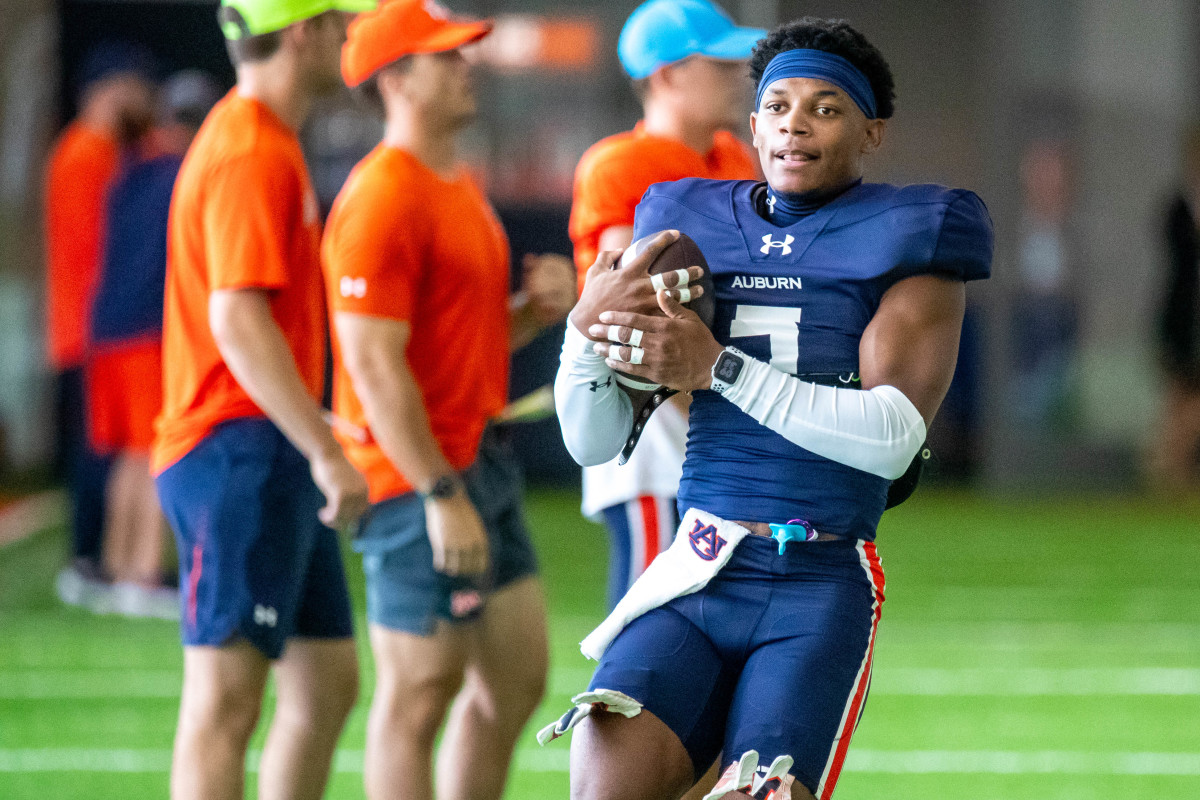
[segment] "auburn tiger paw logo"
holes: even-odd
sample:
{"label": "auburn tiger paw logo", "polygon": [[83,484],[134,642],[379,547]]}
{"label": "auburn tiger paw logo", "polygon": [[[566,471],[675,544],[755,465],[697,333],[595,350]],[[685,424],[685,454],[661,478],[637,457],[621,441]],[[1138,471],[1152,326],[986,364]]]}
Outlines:
{"label": "auburn tiger paw logo", "polygon": [[715,560],[727,542],[717,534],[717,529],[712,525],[705,525],[702,521],[696,520],[693,530],[689,534],[690,545],[696,554],[702,559],[708,561]]}

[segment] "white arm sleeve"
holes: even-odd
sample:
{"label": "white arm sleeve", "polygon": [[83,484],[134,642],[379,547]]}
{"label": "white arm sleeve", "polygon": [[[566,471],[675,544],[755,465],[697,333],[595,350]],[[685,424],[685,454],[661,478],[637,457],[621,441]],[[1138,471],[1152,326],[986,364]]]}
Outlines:
{"label": "white arm sleeve", "polygon": [[632,403],[626,393],[618,388],[614,373],[607,365],[604,358],[593,351],[591,342],[568,321],[554,387],[555,405],[565,444],[573,459],[582,466],[592,466],[609,462],[620,453],[633,425]]}
{"label": "white arm sleeve", "polygon": [[773,368],[764,362],[747,357],[738,381],[721,395],[757,421],[797,445],[831,460],[892,480],[902,476],[925,440],[926,426],[920,413],[904,394],[894,387],[886,385],[867,390],[832,387],[806,382]]}

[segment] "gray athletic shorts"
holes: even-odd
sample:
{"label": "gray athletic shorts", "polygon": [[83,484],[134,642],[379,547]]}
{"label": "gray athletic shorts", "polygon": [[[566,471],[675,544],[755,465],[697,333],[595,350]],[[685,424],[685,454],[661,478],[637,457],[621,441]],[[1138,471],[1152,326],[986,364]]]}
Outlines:
{"label": "gray athletic shorts", "polygon": [[439,619],[462,623],[477,617],[491,592],[537,572],[536,557],[524,519],[522,475],[510,450],[490,428],[484,435],[476,461],[462,475],[469,497],[482,518],[489,540],[490,571],[484,576],[452,577],[434,571],[422,499],[412,492],[373,505],[364,517],[353,547],[363,555],[369,621],[387,628],[422,635],[432,635]]}

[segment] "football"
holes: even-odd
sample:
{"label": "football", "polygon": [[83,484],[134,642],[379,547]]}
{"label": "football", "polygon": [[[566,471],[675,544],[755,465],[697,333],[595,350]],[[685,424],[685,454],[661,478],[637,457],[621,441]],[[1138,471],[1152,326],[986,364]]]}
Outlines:
{"label": "football", "polygon": [[[695,266],[702,267],[703,273],[701,280],[691,282],[691,287],[700,286],[704,289],[702,296],[687,303],[687,307],[696,313],[707,327],[711,327],[715,316],[715,293],[711,273],[702,252],[696,243],[684,233],[680,233],[678,239],[666,247],[651,264],[648,271],[651,275],[670,272]],[[637,240],[628,247],[613,268],[619,269],[638,256],[660,232],[655,232]],[[660,384],[648,382],[617,370],[617,382],[627,389],[645,392],[652,392],[660,388]],[[657,315],[661,316],[662,312],[658,310]]]}

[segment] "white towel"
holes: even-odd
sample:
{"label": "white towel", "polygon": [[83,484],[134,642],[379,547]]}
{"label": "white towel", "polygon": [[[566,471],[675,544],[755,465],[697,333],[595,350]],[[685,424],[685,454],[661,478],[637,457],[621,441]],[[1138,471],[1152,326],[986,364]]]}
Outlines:
{"label": "white towel", "polygon": [[639,616],[678,597],[693,593],[704,587],[729,560],[735,547],[750,532],[743,527],[693,507],[686,512],[671,546],[657,557],[627,592],[607,618],[580,643],[581,650],[585,656],[598,661],[611,643],[626,625]]}

